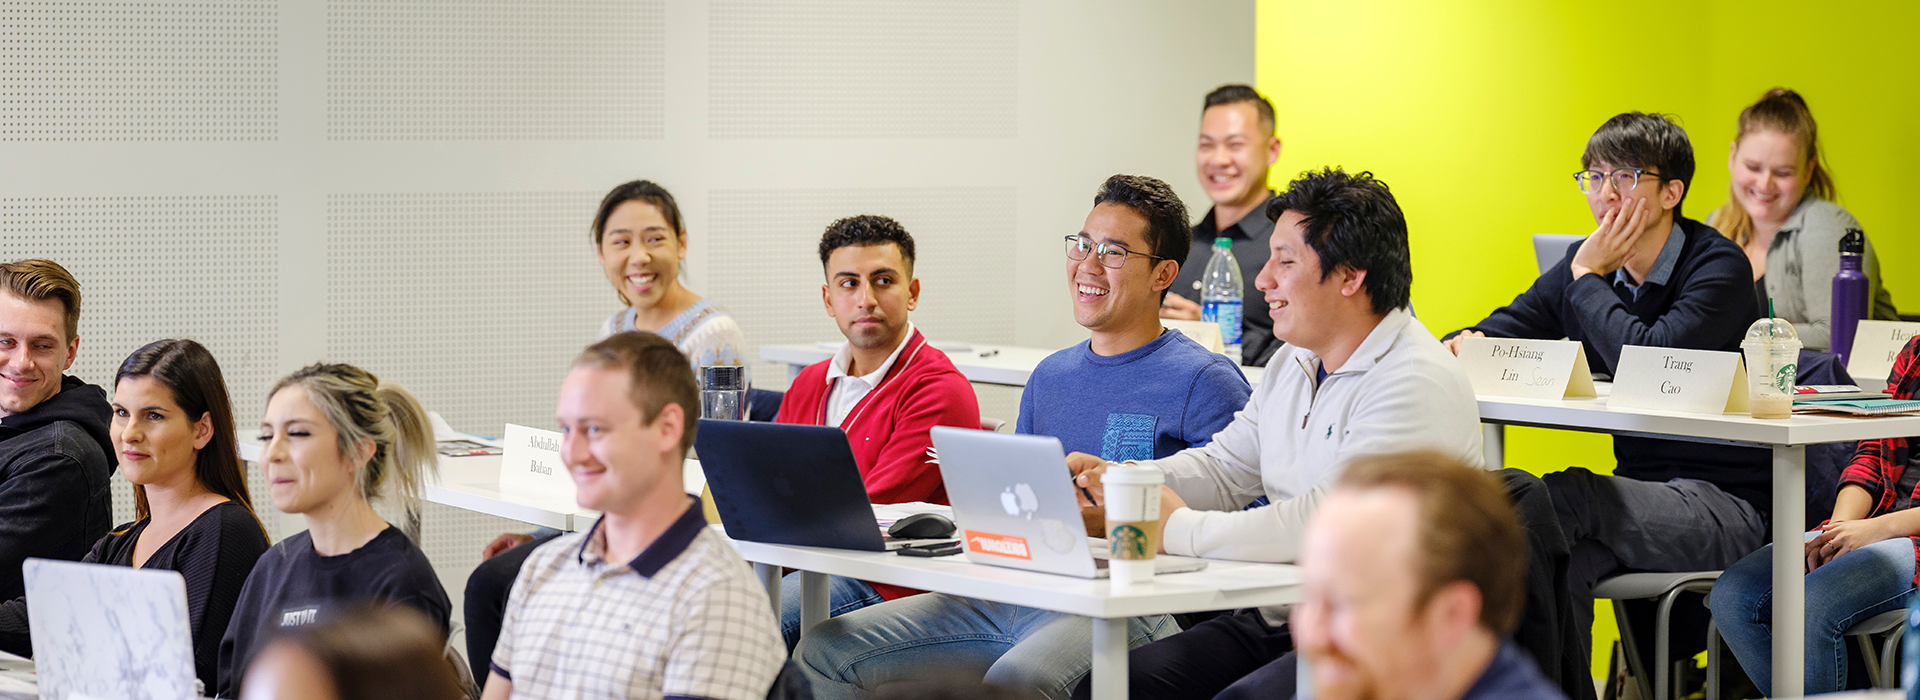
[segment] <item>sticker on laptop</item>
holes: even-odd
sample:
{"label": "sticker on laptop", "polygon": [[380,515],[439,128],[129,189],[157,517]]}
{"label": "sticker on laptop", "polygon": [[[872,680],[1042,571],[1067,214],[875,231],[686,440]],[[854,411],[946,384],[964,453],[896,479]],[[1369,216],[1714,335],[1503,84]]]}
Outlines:
{"label": "sticker on laptop", "polygon": [[965,530],[965,538],[970,552],[1015,558],[1031,561],[1027,540],[1021,537],[969,530]]}

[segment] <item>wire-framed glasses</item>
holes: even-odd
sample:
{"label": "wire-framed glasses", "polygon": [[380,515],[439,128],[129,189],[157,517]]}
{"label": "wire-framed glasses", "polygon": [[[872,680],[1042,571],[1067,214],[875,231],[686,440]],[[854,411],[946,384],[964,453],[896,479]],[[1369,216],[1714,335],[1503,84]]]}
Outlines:
{"label": "wire-framed glasses", "polygon": [[1065,247],[1067,256],[1072,260],[1083,261],[1091,254],[1097,255],[1101,266],[1117,270],[1125,265],[1127,255],[1137,255],[1153,260],[1165,260],[1169,258],[1129,250],[1121,245],[1109,243],[1097,243],[1083,234],[1065,235]]}

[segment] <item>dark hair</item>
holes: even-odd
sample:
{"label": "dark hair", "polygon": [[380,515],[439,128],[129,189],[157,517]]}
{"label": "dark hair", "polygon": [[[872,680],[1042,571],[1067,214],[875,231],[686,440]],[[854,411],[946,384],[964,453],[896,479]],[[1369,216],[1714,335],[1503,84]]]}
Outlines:
{"label": "dark hair", "polygon": [[603,238],[607,221],[618,206],[629,201],[637,201],[653,205],[660,211],[677,238],[684,239],[686,234],[682,216],[674,198],[664,187],[647,180],[637,180],[617,186],[606,195],[601,202],[592,223],[591,234],[594,245],[598,247]]}
{"label": "dark hair", "polygon": [[[1093,200],[1095,206],[1106,203],[1124,206],[1134,211],[1147,221],[1146,237],[1152,254],[1159,258],[1171,261],[1178,265],[1186,260],[1192,244],[1192,233],[1188,221],[1188,213],[1181,199],[1167,183],[1152,177],[1127,175],[1114,175],[1104,181]],[[1162,299],[1168,290],[1161,290]]]}
{"label": "dark hair", "polygon": [[1680,202],[1673,209],[1674,216],[1679,217],[1695,171],[1695,161],[1689,138],[1683,128],[1666,115],[1637,112],[1629,112],[1614,116],[1606,122],[1590,137],[1581,159],[1582,168],[1591,168],[1594,162],[1605,162],[1616,168],[1627,167],[1656,170],[1663,183],[1668,180],[1679,180],[1683,185]]}
{"label": "dark hair", "polygon": [[817,250],[823,267],[827,264],[832,252],[840,248],[852,246],[870,246],[892,244],[898,248],[908,268],[906,272],[910,274],[915,262],[915,246],[913,238],[900,223],[889,217],[878,215],[858,215],[839,219],[829,224],[822,236]]}
{"label": "dark hair", "polygon": [[1518,516],[1507,497],[1503,483],[1487,471],[1470,467],[1456,458],[1433,452],[1360,457],[1348,465],[1337,485],[1340,490],[1399,488],[1411,493],[1420,504],[1415,527],[1419,592],[1417,599],[1422,608],[1441,587],[1462,580],[1478,588],[1481,599],[1480,622],[1497,635],[1507,637],[1517,628],[1526,596],[1524,587],[1527,547]]}
{"label": "dark hair", "polygon": [[[121,364],[115,378],[115,385],[130,377],[151,377],[170,391],[174,402],[191,422],[208,418],[214,434],[205,447],[197,452],[194,474],[197,481],[209,490],[239,504],[254,514],[244,466],[239,458],[233,412],[221,369],[209,351],[194,340],[169,339],[152,342],[134,351]],[[145,520],[151,514],[143,486],[135,484],[136,520]]]}
{"label": "dark hair", "polygon": [[693,444],[700,411],[698,388],[688,359],[666,338],[652,333],[631,331],[612,335],[588,347],[574,360],[573,367],[588,366],[606,370],[626,370],[630,376],[629,398],[640,411],[643,422],[651,424],[669,403],[679,405],[686,417],[685,428],[680,439],[683,457]]}
{"label": "dark hair", "polygon": [[67,343],[76,338],[81,300],[79,284],[66,269],[54,261],[45,259],[25,259],[15,262],[0,264],[0,288],[21,298],[32,301],[59,300],[64,307],[63,324]]}
{"label": "dark hair", "polygon": [[[1776,87],[1770,90],[1740,113],[1735,143],[1756,131],[1773,131],[1793,137],[1803,157],[1809,164],[1806,189],[1822,199],[1835,200],[1837,192],[1825,162],[1818,138],[1816,122],[1802,96],[1790,89]],[[1744,246],[1753,234],[1752,218],[1732,195],[1734,185],[1730,184],[1729,200],[1711,215],[1709,224],[1735,243]]]}
{"label": "dark hair", "polygon": [[1242,84],[1226,84],[1215,89],[1206,96],[1203,108],[1203,113],[1208,109],[1218,106],[1238,104],[1249,104],[1253,106],[1259,117],[1261,125],[1268,134],[1273,134],[1276,125],[1275,112],[1271,102],[1252,87]]}
{"label": "dark hair", "polygon": [[289,646],[311,655],[331,678],[339,697],[360,700],[454,700],[464,698],[466,691],[445,650],[446,632],[418,611],[408,606],[359,603],[318,624],[288,628],[272,644]]}
{"label": "dark hair", "polygon": [[1287,190],[1269,203],[1265,214],[1276,222],[1288,209],[1302,213],[1305,243],[1318,254],[1323,280],[1341,265],[1366,272],[1364,286],[1374,313],[1383,314],[1408,305],[1412,278],[1406,219],[1386,184],[1376,179],[1369,171],[1351,175],[1336,166],[1308,172],[1291,182]]}

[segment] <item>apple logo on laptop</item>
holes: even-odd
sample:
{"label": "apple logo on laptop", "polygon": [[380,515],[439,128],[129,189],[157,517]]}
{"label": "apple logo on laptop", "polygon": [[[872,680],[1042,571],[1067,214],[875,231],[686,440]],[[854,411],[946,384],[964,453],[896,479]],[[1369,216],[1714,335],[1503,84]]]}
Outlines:
{"label": "apple logo on laptop", "polygon": [[1026,483],[1020,483],[1003,491],[1001,495],[1001,503],[1005,511],[1009,516],[1020,517],[1030,517],[1038,509],[1038,502],[1037,497],[1030,485]]}

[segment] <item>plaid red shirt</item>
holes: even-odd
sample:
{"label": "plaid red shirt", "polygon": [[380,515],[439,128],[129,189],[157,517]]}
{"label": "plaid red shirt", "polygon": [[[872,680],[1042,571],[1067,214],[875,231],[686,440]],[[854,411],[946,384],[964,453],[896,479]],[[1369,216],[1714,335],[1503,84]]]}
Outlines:
{"label": "plaid red shirt", "polygon": [[[1913,437],[1896,437],[1861,441],[1851,462],[1841,475],[1840,486],[1854,485],[1865,489],[1874,499],[1874,505],[1868,517],[1877,517],[1893,510],[1899,496],[1895,491],[1903,473],[1910,465]],[[1920,390],[1920,335],[1908,342],[1897,357],[1887,388],[1895,399],[1913,399]],[[1920,538],[1908,538],[1916,543],[1916,584],[1920,586]],[[1920,504],[1920,486],[1910,498],[1909,508]]]}

